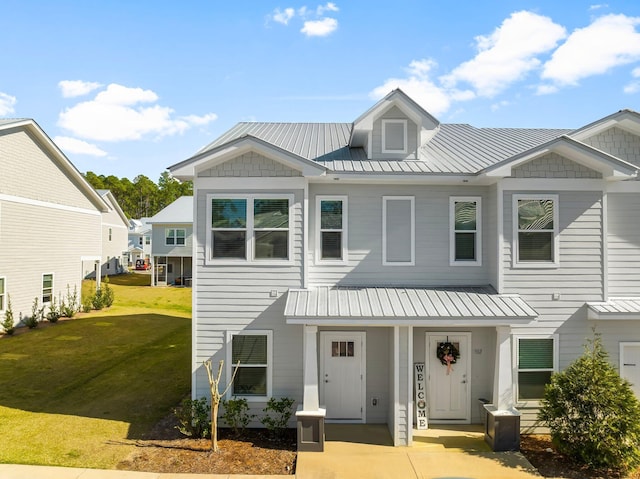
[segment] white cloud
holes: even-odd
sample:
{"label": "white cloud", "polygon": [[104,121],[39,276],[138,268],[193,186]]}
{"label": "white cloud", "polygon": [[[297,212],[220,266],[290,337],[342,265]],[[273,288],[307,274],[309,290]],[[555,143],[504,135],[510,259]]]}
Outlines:
{"label": "white cloud", "polygon": [[14,106],[17,102],[17,99],[13,96],[0,92],[0,117],[15,113]]}
{"label": "white cloud", "polygon": [[294,16],[295,12],[293,8],[285,8],[282,12],[278,7],[271,16],[273,20],[286,26]]}
{"label": "white cloud", "polygon": [[544,84],[542,84],[537,86],[536,90],[536,94],[539,95],[544,95],[556,93],[559,89],[556,85]]}
{"label": "white cloud", "polygon": [[506,100],[502,100],[500,101],[495,103],[490,106],[491,111],[495,112],[496,111],[511,104],[512,103]]}
{"label": "white cloud", "polygon": [[590,11],[606,8],[610,7],[609,6],[608,4],[593,4],[595,5],[590,5],[589,8]]}
{"label": "white cloud", "polygon": [[339,9],[334,3],[330,2],[326,3],[328,4],[318,6],[316,9],[316,13],[318,16],[322,16],[325,12],[329,11],[334,12],[338,12]]}
{"label": "white cloud", "polygon": [[545,65],[541,77],[550,80],[559,85],[576,85],[578,81],[586,77],[604,73],[617,66],[634,62],[640,60],[640,33],[636,32],[635,26],[640,24],[640,17],[628,17],[622,14],[616,15],[612,14],[600,17],[588,26],[572,32],[567,41],[554,52],[551,58]]}
{"label": "white cloud", "polygon": [[[640,81],[633,81],[625,86],[623,91],[628,94],[632,94],[635,93],[640,92]],[[640,79],[640,67],[636,67],[636,68],[632,70],[631,74],[633,78],[637,78]]]}
{"label": "white cloud", "polygon": [[174,112],[171,108],[158,105],[143,106],[140,104],[155,103],[158,99],[157,94],[150,90],[144,90],[140,88],[131,88],[116,84],[110,84],[106,89],[98,93],[94,99],[78,103],[60,113],[58,121],[58,125],[78,137],[95,141],[114,141],[137,140],[150,135],[160,137],[184,132],[193,126],[200,126],[208,123],[216,119],[216,115],[211,113],[203,116],[192,115],[176,118],[172,117]]}
{"label": "white cloud", "polygon": [[399,88],[401,89],[425,109],[436,116],[445,112],[450,108],[452,101],[464,101],[474,98],[474,93],[468,90],[464,91],[453,89],[448,89],[437,85],[431,78],[431,72],[437,65],[434,60],[426,59],[412,61],[407,70],[408,75],[407,78],[392,78],[387,80],[381,85],[375,88],[369,95],[374,99],[380,99],[394,89]]}
{"label": "white cloud", "polygon": [[300,31],[308,36],[326,36],[330,34],[335,31],[338,27],[338,21],[333,18],[327,17],[320,20],[315,20],[305,21],[303,27]]}
{"label": "white cloud", "polygon": [[107,152],[106,152],[95,145],[75,138],[60,136],[56,136],[53,140],[63,151],[70,153],[101,157],[107,156]]}
{"label": "white cloud", "polygon": [[480,96],[492,97],[506,89],[513,83],[524,78],[530,71],[539,67],[541,63],[537,56],[553,49],[567,35],[564,27],[555,23],[549,18],[526,11],[512,13],[490,36],[479,36],[475,38],[478,54],[472,59],[459,65],[448,75],[442,77],[443,84],[453,88],[459,81],[471,84]]}
{"label": "white cloud", "polygon": [[61,90],[63,97],[68,98],[82,96],[87,94],[101,87],[102,84],[95,82],[87,82],[80,80],[63,80],[58,83],[58,85]]}

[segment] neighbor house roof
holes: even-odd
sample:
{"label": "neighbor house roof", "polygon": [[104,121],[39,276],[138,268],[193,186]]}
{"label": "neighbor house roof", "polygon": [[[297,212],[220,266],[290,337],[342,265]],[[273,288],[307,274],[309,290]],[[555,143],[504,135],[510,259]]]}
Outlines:
{"label": "neighbor house roof", "polygon": [[446,325],[482,325],[520,322],[527,323],[538,317],[536,311],[517,295],[497,294],[492,287],[435,287],[427,288],[405,287],[331,287],[327,286],[304,289],[289,289],[285,310],[285,316],[290,324],[353,324],[402,325],[437,324]]}
{"label": "neighbor house roof", "polygon": [[148,220],[148,223],[153,224],[159,223],[174,224],[193,224],[193,196],[182,196],[177,199]]}

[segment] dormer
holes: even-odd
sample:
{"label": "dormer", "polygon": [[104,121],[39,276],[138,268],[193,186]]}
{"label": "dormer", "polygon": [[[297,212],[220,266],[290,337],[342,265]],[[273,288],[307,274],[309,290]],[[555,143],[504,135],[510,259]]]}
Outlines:
{"label": "dormer", "polygon": [[368,159],[409,160],[417,160],[420,147],[427,143],[435,134],[439,127],[440,122],[409,97],[400,88],[391,92],[366,112],[354,121],[350,141],[350,147],[362,147],[366,151]]}

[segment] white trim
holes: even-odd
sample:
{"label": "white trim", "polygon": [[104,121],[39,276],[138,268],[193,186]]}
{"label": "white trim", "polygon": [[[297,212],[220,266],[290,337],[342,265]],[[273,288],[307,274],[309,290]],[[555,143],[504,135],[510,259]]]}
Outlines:
{"label": "white trim", "polygon": [[[383,203],[382,226],[382,262],[383,266],[415,266],[415,196],[383,196],[382,199]],[[410,230],[410,238],[411,242],[410,261],[400,262],[391,262],[387,260],[387,201],[410,201],[410,217],[411,221]]]}
{"label": "white trim", "polygon": [[[393,411],[393,442],[395,447],[401,445],[399,439],[400,434],[399,417],[400,402],[399,393],[399,356],[400,358],[399,346],[400,342],[399,337],[399,327],[394,325],[393,332]],[[406,428],[411,427],[407,423]]]}
{"label": "white trim", "polygon": [[[4,284],[4,288],[2,292],[0,292],[0,297],[4,298],[3,299],[2,303],[0,306],[0,312],[4,313],[6,311],[7,307],[8,292],[7,283],[7,277],[5,276],[0,276],[0,280],[3,280]],[[3,319],[5,318],[0,318]]]}
{"label": "white trim", "polygon": [[309,186],[308,182],[305,182],[305,186],[303,192],[303,229],[302,233],[303,239],[303,258],[302,260],[303,276],[302,284],[303,288],[307,288],[309,283],[309,268],[310,262],[309,257],[309,234],[310,236],[309,227],[310,222],[309,215]]}
{"label": "white trim", "polygon": [[121,224],[120,225],[116,224],[109,223],[103,222],[102,225],[104,226],[108,226],[112,228],[115,228],[128,229],[127,227]]}
{"label": "white trim", "polygon": [[[425,327],[489,327],[519,325],[527,325],[537,318],[537,316],[513,318],[515,317],[486,319],[470,318],[454,318],[450,316],[444,316],[427,319],[414,318],[412,319],[405,319],[394,317],[382,317],[378,319],[372,318],[346,318],[324,317],[304,318],[290,317],[286,318],[286,324],[292,324],[324,326],[357,327],[385,327],[402,326]],[[637,315],[635,319],[640,319]]]}
{"label": "white trim", "polygon": [[[244,398],[249,402],[263,402],[272,397],[273,369],[273,330],[246,330],[234,331],[226,330],[226,370],[227,384],[231,378],[234,364],[232,364],[232,338],[236,335],[253,335],[266,336],[267,340],[267,394],[264,396],[245,396],[233,394],[233,386],[230,387],[226,397],[230,399],[234,397]],[[265,367],[259,364],[257,367]]]}
{"label": "white trim", "polygon": [[622,181],[620,182],[612,182],[606,184],[606,191],[612,193],[640,193],[640,181]]}
{"label": "white trim", "polygon": [[606,190],[602,196],[602,223],[601,230],[602,252],[602,287],[603,295],[602,300],[606,302],[609,296],[609,256],[608,233],[609,235],[608,222],[608,196]]}
{"label": "white trim", "polygon": [[[55,274],[52,272],[48,273],[42,273],[41,285],[40,292],[40,299],[42,306],[46,305],[51,304],[51,301],[45,302],[44,299],[44,289],[45,291],[44,282],[44,276],[49,275],[51,276],[51,300],[55,299],[54,298],[55,292]],[[101,272],[97,271],[97,275]]]}
{"label": "white trim", "polygon": [[[295,195],[290,193],[282,194],[271,193],[265,194],[232,194],[216,193],[206,195],[206,208],[205,227],[206,233],[205,258],[205,265],[232,265],[236,266],[243,265],[266,265],[270,266],[289,265],[294,264],[293,251],[294,253],[293,245],[294,235]],[[245,239],[246,242],[245,259],[215,259],[211,257],[212,253],[212,233],[213,229],[210,223],[212,211],[212,199],[242,199],[246,200],[246,226],[243,230],[247,233]],[[285,199],[289,201],[288,210],[288,226],[287,230],[288,236],[288,259],[255,259],[254,244],[255,244],[254,235],[255,234],[254,223],[253,207],[255,199]]]}
{"label": "white trim", "polygon": [[640,346],[640,342],[636,341],[619,341],[619,362],[618,369],[620,376],[624,379],[628,379],[623,376],[623,366],[625,365],[624,360],[624,350],[625,346],[633,346],[638,347]]}
{"label": "white trim", "polygon": [[504,225],[505,221],[504,210],[504,197],[503,180],[499,180],[496,185],[496,206],[497,210],[496,214],[497,234],[496,251],[497,249],[496,263],[497,271],[496,290],[501,295],[504,291],[504,271],[505,267],[504,256],[504,245],[505,241],[504,236]]}
{"label": "white trim", "polygon": [[[512,268],[518,268],[539,269],[558,268],[560,264],[559,231],[559,194],[512,194],[512,229],[513,233],[512,248]],[[552,261],[520,261],[519,256],[519,244],[518,239],[519,235],[518,204],[519,200],[553,200],[553,252],[552,250],[553,257]],[[547,230],[530,230],[533,231],[549,231]]]}
{"label": "white trim", "polygon": [[414,353],[413,349],[414,349],[413,327],[409,325],[407,333],[407,339],[408,343],[407,348],[407,367],[408,371],[407,386],[407,396],[408,400],[407,407],[407,439],[406,437],[407,446],[411,446],[413,442],[413,423],[414,401],[413,381],[414,371],[414,363],[413,359]]}
{"label": "white trim", "polygon": [[[404,119],[381,119],[381,137],[382,141],[381,148],[381,152],[384,154],[407,154],[408,150],[408,120]],[[403,149],[401,150],[396,149],[388,150],[386,147],[386,128],[385,128],[387,124],[403,124]]]}
{"label": "white trim", "polygon": [[[315,205],[315,257],[315,264],[330,265],[343,265],[348,264],[348,196],[344,195],[317,195]],[[321,201],[342,201],[342,224],[341,229],[327,230],[325,231],[334,231],[342,233],[341,240],[342,251],[341,252],[341,259],[322,259],[322,241],[321,214]]]}
{"label": "white trim", "polygon": [[101,216],[103,214],[98,210],[89,210],[84,208],[54,203],[27,198],[4,194],[0,194],[0,201],[5,201],[28,205],[56,209],[66,211],[79,213],[97,216]]}
{"label": "white trim", "polygon": [[521,400],[519,398],[519,381],[518,374],[520,370],[518,366],[519,350],[519,339],[553,339],[553,369],[527,369],[526,372],[545,371],[550,371],[554,373],[559,371],[559,334],[555,333],[547,334],[540,333],[536,334],[527,334],[513,334],[512,361],[514,378],[513,379],[513,385],[514,399],[516,406],[520,408],[525,407],[538,407],[542,398]]}
{"label": "white trim", "polygon": [[[187,233],[186,228],[165,227],[164,232],[165,246],[182,247],[186,247],[187,239]],[[178,231],[183,231],[184,233],[183,240],[184,238],[184,244],[178,244]],[[173,230],[174,233],[172,237],[174,241],[174,244],[167,243],[169,236],[167,231]]]}
{"label": "white trim", "polygon": [[[478,196],[454,196],[449,198],[449,228],[450,232],[449,239],[450,261],[450,266],[482,266],[482,198]],[[455,236],[457,232],[455,229],[455,202],[476,203],[476,230],[459,231],[465,233],[475,233],[475,260],[456,260],[455,255]]]}

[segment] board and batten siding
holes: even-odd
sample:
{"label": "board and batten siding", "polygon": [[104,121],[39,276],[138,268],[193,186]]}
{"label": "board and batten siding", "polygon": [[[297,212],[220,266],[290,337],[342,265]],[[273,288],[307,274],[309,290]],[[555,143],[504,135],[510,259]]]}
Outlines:
{"label": "board and batten siding", "polygon": [[[494,208],[487,199],[488,189],[483,187],[468,187],[461,195],[461,189],[456,187],[408,185],[403,186],[311,184],[309,196],[310,222],[309,247],[309,284],[352,286],[422,286],[465,285],[485,285],[490,283],[490,266],[487,260],[488,249],[494,246],[495,234],[487,226],[487,208]],[[482,266],[450,266],[449,261],[449,199],[456,196],[478,196],[482,198],[483,239],[482,244]],[[415,196],[415,266],[383,266],[382,256],[383,220],[383,196]],[[316,263],[316,199],[317,195],[348,196],[348,260],[347,264]]]}
{"label": "board and batten siding", "polygon": [[[303,232],[302,190],[282,190],[246,191],[232,190],[225,193],[236,195],[280,194],[293,196],[291,225],[293,246],[292,261],[285,265],[275,265],[240,262],[232,265],[205,265],[206,228],[210,225],[207,215],[207,194],[225,195],[224,190],[204,190],[196,189],[196,201],[197,229],[194,236],[195,272],[194,292],[198,301],[194,306],[194,318],[195,322],[193,360],[194,381],[192,394],[197,398],[208,395],[208,383],[202,362],[210,358],[217,365],[219,360],[226,360],[226,347],[227,331],[240,331],[244,329],[273,331],[273,395],[277,397],[286,396],[301,401],[303,384],[302,377],[302,326],[286,325],[284,317],[287,289],[302,287],[303,275],[302,263],[303,247]],[[251,403],[255,413],[260,413],[263,403]],[[276,297],[271,296],[271,291],[276,291]],[[225,369],[223,384],[227,381]]]}
{"label": "board and batten siding", "polygon": [[[101,217],[98,211],[80,212],[0,200],[0,276],[6,277],[6,290],[11,299],[14,316],[17,321],[21,315],[30,315],[35,296],[41,304],[42,288],[42,274],[54,273],[54,295],[57,301],[60,297],[66,298],[68,284],[72,294],[75,286],[80,296],[83,273],[82,256],[89,256],[99,258],[101,254]],[[72,229],[64,225],[73,225]]]}
{"label": "board and batten siding", "polygon": [[609,297],[628,296],[640,296],[640,223],[635,218],[640,208],[640,194],[621,194],[609,193],[607,197],[608,207],[608,265]]}
{"label": "board and batten siding", "polygon": [[[153,256],[186,257],[191,257],[193,249],[193,226],[191,225],[182,223],[170,224],[162,223],[164,224],[152,224],[152,238],[151,240]],[[185,229],[185,245],[166,245],[166,229]]]}
{"label": "board and batten siding", "polygon": [[96,206],[89,199],[46,152],[40,145],[38,140],[25,130],[19,129],[8,129],[0,133],[0,194],[13,196],[74,207],[96,210]]}

